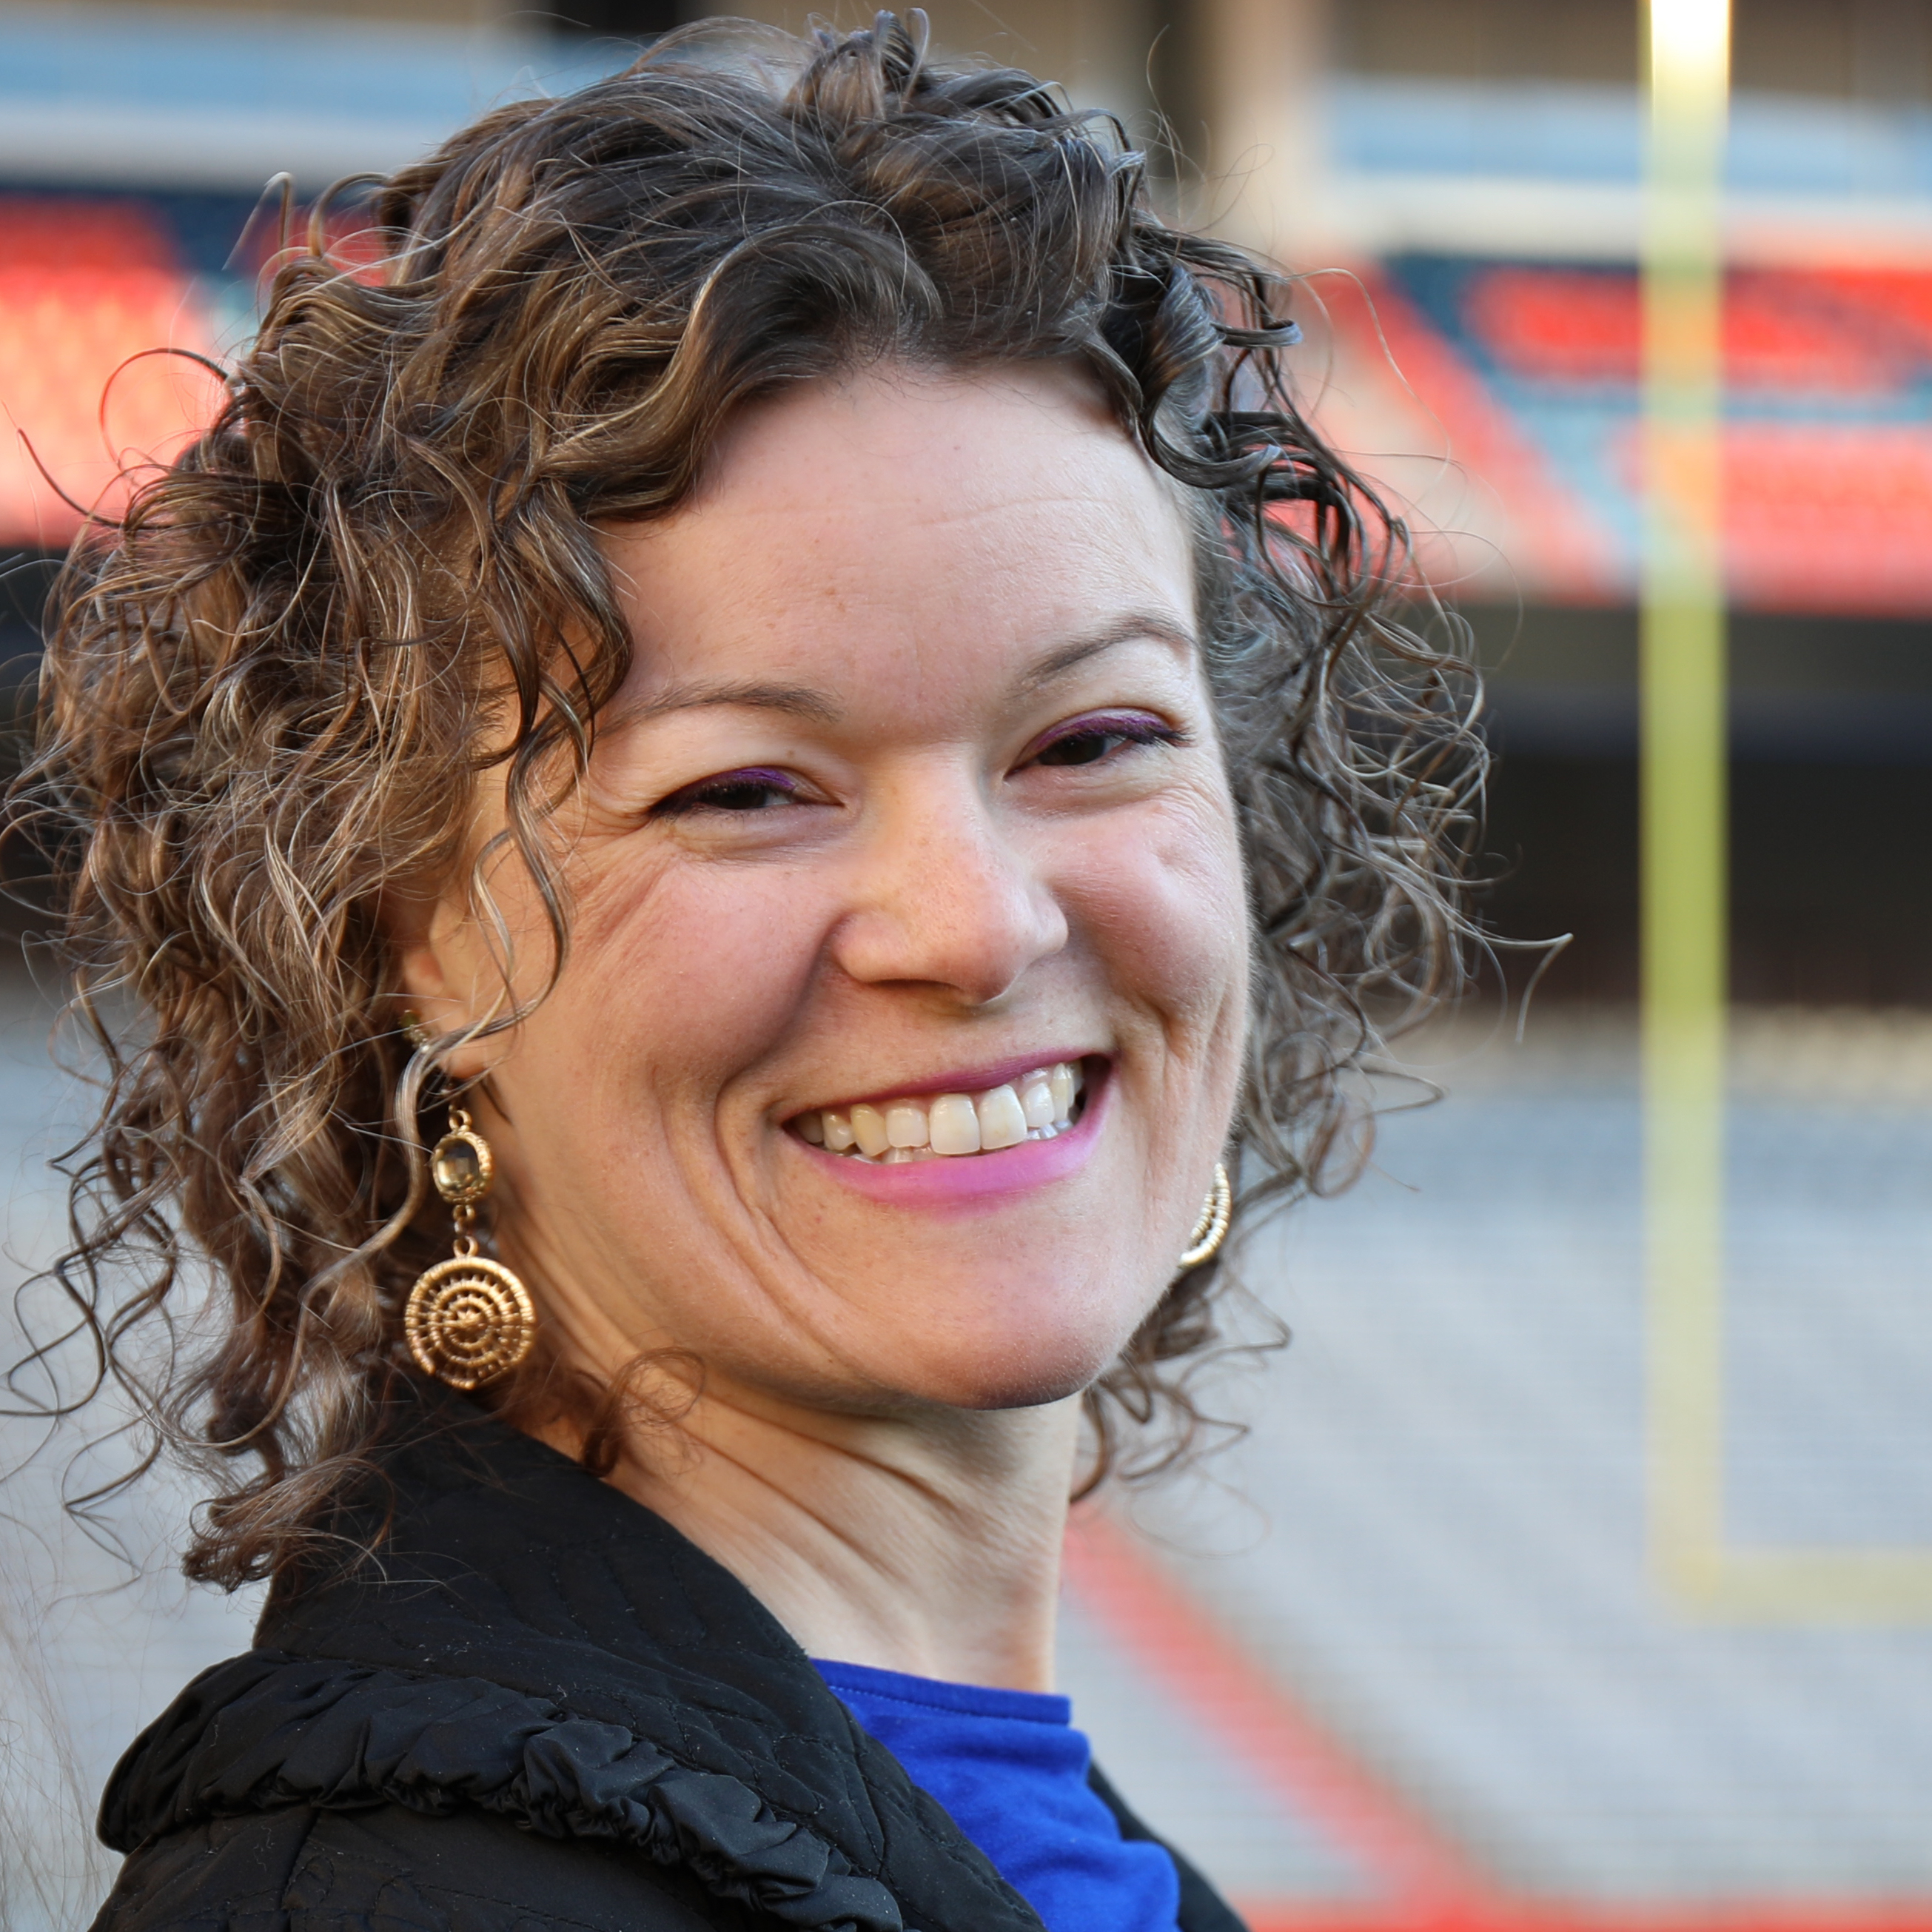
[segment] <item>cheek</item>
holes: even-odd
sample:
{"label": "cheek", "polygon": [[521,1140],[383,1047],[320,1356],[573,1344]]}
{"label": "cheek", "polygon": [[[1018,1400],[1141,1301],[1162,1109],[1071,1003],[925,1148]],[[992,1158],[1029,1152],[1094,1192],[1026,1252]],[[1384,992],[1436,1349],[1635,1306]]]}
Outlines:
{"label": "cheek", "polygon": [[573,1045],[603,1082],[614,1076],[634,1096],[640,1086],[664,1094],[689,1082],[714,1086],[785,1038],[808,993],[823,931],[822,909],[801,875],[766,871],[752,877],[728,867],[672,865],[643,876],[612,872],[580,897],[569,966],[556,997],[539,1012],[566,1051]]}
{"label": "cheek", "polygon": [[1239,1030],[1245,1016],[1249,951],[1244,878],[1231,803],[1206,790],[1166,801],[1156,810],[1082,838],[1063,872],[1067,896],[1098,946],[1120,991],[1152,1005],[1187,1034]]}

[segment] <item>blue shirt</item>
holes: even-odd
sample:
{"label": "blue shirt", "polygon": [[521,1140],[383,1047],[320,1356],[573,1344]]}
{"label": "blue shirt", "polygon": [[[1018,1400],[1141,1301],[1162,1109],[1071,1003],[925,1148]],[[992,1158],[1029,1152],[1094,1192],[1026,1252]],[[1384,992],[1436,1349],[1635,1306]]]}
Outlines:
{"label": "blue shirt", "polygon": [[914,1782],[938,1800],[1010,1885],[1029,1901],[1050,1932],[1175,1932],[1179,1906],[1179,1879],[1170,1856],[1154,1843],[1124,1840],[1113,1814],[1086,1783],[1091,1752],[1087,1736],[1072,1726],[1070,1701],[1059,1696],[951,1683],[843,1663],[815,1660],[818,1670],[866,1731],[895,1753]]}

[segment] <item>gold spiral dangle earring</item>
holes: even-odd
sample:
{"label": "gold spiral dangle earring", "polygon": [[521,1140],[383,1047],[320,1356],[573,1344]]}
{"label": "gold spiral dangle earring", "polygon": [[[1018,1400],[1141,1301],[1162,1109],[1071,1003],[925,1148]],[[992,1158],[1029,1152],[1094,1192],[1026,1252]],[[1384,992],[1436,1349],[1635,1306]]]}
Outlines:
{"label": "gold spiral dangle earring", "polygon": [[1216,1163],[1213,1185],[1204,1204],[1202,1212],[1178,1261],[1178,1269],[1183,1272],[1200,1265],[1217,1253],[1228,1232],[1232,1219],[1232,1190],[1226,1165]]}
{"label": "gold spiral dangle earring", "polygon": [[526,1286],[508,1267],[479,1253],[473,1230],[477,1204],[488,1193],[494,1176],[491,1150],[464,1109],[451,1107],[448,1130],[430,1155],[430,1175],[439,1194],[452,1208],[456,1232],[453,1256],[427,1269],[412,1285],[404,1310],[404,1332],[411,1355],[424,1372],[466,1393],[502,1378],[526,1358],[534,1341],[536,1312]]}

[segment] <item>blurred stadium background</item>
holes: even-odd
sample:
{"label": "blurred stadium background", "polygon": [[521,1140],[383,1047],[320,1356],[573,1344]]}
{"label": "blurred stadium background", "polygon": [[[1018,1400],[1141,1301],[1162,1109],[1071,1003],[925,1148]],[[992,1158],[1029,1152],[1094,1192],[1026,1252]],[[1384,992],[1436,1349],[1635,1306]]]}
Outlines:
{"label": "blurred stadium background", "polygon": [[[1932,0],[1737,0],[1728,185],[1725,548],[1731,607],[1732,1058],[1721,1447],[1726,1540],[1803,1559],[1744,1610],[1674,1593],[1648,1564],[1636,994],[1639,17],[1629,0],[937,0],[935,38],[1064,79],[1078,101],[1121,109],[1176,206],[1306,271],[1306,385],[1327,425],[1417,519],[1432,579],[1471,625],[1493,691],[1492,924],[1519,938],[1570,933],[1521,1034],[1492,1002],[1415,1043],[1414,1068],[1448,1098],[1391,1079],[1376,1166],[1350,1196],[1314,1204],[1250,1244],[1244,1273],[1294,1346],[1226,1391],[1251,1432],[1199,1474],[1083,1524],[1071,1544],[1065,1677],[1113,1774],[1268,1928],[1741,1928],[1908,1932],[1932,1921]],[[608,71],[689,10],[662,0],[559,0],[556,14],[449,0],[176,9],[0,4],[0,660],[14,689],[31,677],[50,562],[128,454],[162,452],[208,404],[204,374],[158,346],[218,356],[250,326],[264,182],[286,169],[305,197],[343,174],[398,165],[488,104]],[[15,1929],[83,1923],[107,1869],[81,1820],[112,1756],[194,1669],[244,1644],[252,1606],[188,1594],[166,1565],[182,1493],[158,1478],[113,1517],[138,1578],[58,1514],[82,1434],[0,1424],[13,1478],[0,1502],[0,1792],[8,1810],[0,1898]],[[25,1281],[62,1225],[44,1162],[81,1101],[46,1056],[46,998],[23,965],[0,976],[0,1130],[12,1185],[5,1268]],[[1881,1575],[1876,1588],[1810,1588],[1840,1559]],[[802,25],[803,8],[726,10]]]}

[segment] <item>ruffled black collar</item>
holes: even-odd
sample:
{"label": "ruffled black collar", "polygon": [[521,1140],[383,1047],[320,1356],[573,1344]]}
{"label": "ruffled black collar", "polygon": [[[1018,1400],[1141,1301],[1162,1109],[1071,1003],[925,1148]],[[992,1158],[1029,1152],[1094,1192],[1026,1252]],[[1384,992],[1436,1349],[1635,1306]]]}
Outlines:
{"label": "ruffled black collar", "polygon": [[133,1745],[110,1780],[100,1815],[103,1840],[124,1852],[200,1820],[298,1804],[334,1809],[389,1802],[428,1814],[478,1806],[546,1834],[619,1839],[792,1927],[866,1932],[1040,1932],[1038,1918],[886,1751],[859,1728],[793,1640],[738,1580],[660,1518],[560,1456],[438,1388],[413,1391],[382,1478],[345,1532],[367,1538],[386,1522],[376,1555],[344,1576],[272,1599],[250,1652],[204,1672]]}

